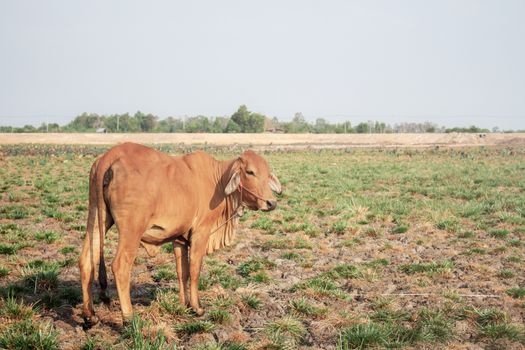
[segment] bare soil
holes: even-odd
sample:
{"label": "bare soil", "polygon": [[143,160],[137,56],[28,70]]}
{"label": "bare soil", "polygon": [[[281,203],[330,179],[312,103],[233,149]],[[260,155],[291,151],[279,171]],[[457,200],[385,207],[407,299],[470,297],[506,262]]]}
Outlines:
{"label": "bare soil", "polygon": [[[388,298],[388,310],[407,312],[413,319],[424,309],[466,310],[465,318],[454,320],[451,339],[442,342],[407,345],[400,348],[465,349],[521,349],[524,343],[500,337],[481,336],[474,310],[499,309],[511,324],[524,324],[525,299],[512,297],[507,293],[510,288],[525,287],[522,264],[525,258],[522,173],[525,156],[523,147],[510,147],[525,143],[525,134],[492,134],[482,138],[469,134],[387,135],[289,135],[135,134],[119,135],[63,134],[48,135],[36,134],[0,134],[0,143],[76,143],[94,143],[109,144],[127,141],[146,143],[229,144],[235,142],[256,147],[359,147],[415,147],[484,145],[486,141],[506,148],[457,150],[453,149],[353,150],[285,152],[267,152],[266,156],[286,188],[276,211],[270,213],[248,212],[240,223],[237,237],[233,245],[207,256],[203,274],[209,285],[199,294],[207,313],[201,318],[181,316],[164,311],[156,297],[159,290],[175,291],[178,283],[172,279],[157,281],[154,277],[161,267],[174,270],[173,254],[165,251],[150,259],[142,248],[132,271],[132,299],[134,310],[181,349],[192,349],[201,344],[210,342],[248,344],[249,349],[273,349],[266,339],[265,328],[269,323],[291,315],[301,320],[307,331],[299,349],[336,349],[341,329],[366,322],[380,311],[378,304]],[[30,244],[11,255],[0,255],[0,265],[9,269],[9,273],[0,279],[0,289],[24,282],[24,268],[38,260],[49,262],[72,262],[61,269],[58,288],[52,289],[51,294],[67,288],[79,291],[79,275],[76,263],[84,235],[87,199],[87,176],[95,155],[81,151],[55,155],[55,147],[49,147],[50,155],[33,155],[23,146],[7,146],[0,160],[0,222],[2,243],[15,244],[21,240]],[[45,304],[45,293],[29,292],[19,296],[38,306],[37,320],[51,323],[57,331],[60,349],[79,349],[91,339],[97,339],[100,348],[126,349],[119,304],[110,267],[117,243],[117,231],[113,228],[106,239],[111,305],[96,302],[96,311],[102,322],[89,330],[83,331],[80,300],[74,296],[56,306]],[[359,266],[359,276],[340,279],[335,290],[345,294],[346,300],[308,288],[293,288],[342,264]],[[232,318],[223,324],[217,323],[213,331],[193,334],[177,333],[173,327],[190,321],[207,319],[219,299],[231,300],[232,304],[226,307]],[[254,258],[272,262],[274,266],[261,270],[267,274],[268,281],[258,282],[240,276],[239,268]],[[431,274],[423,272],[405,273],[401,266],[438,263],[451,261],[452,267]],[[325,312],[307,316],[297,313],[289,302],[303,299]],[[239,288],[227,287],[212,281],[218,268],[225,273],[217,277],[223,283],[229,278],[244,279]],[[61,238],[49,243],[34,238],[38,232],[55,231]],[[262,303],[258,309],[249,308],[241,299],[254,294]],[[20,235],[11,234],[6,227],[15,224]],[[15,218],[24,207],[29,211],[25,217]],[[0,315],[0,330],[7,324]],[[262,228],[266,220],[274,230]],[[62,249],[68,247],[74,251],[65,254]],[[493,233],[504,232],[503,238]]]}
{"label": "bare soil", "polygon": [[189,134],[173,133],[104,134],[90,133],[41,133],[19,134],[0,133],[0,144],[74,144],[97,145],[108,145],[131,141],[143,144],[176,144],[193,145],[197,144],[226,145],[248,145],[258,149],[272,149],[284,146],[294,149],[317,148],[372,147],[433,147],[437,146],[456,147],[489,146],[510,146],[525,145],[525,133],[516,133],[508,134],[498,133],[482,134],[460,133],[432,134],[276,134],[270,133],[248,134],[215,134],[193,133]]}

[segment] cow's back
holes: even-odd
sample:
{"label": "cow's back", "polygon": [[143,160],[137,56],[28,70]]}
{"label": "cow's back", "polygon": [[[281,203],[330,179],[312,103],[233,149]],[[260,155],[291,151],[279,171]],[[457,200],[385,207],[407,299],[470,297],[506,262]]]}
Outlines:
{"label": "cow's back", "polygon": [[111,168],[111,180],[106,191],[107,201],[116,220],[117,224],[121,223],[147,227],[158,226],[164,228],[168,233],[175,232],[182,234],[188,230],[195,222],[195,218],[208,207],[208,202],[214,186],[209,185],[210,167],[214,159],[203,152],[199,152],[179,157],[172,157],[150,148],[140,145],[128,143],[112,148],[100,161],[112,161]]}

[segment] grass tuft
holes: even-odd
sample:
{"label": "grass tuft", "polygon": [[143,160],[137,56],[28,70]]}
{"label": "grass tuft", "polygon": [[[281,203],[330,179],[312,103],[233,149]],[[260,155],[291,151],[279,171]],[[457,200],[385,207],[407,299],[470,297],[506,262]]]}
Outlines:
{"label": "grass tuft", "polygon": [[505,238],[509,235],[509,231],[505,229],[494,229],[489,231],[489,235],[495,238],[497,238],[501,239]]}
{"label": "grass tuft", "polygon": [[281,319],[270,322],[265,325],[264,330],[268,338],[274,345],[283,347],[296,348],[301,342],[307,332],[303,324],[298,320],[290,316],[286,316]]}
{"label": "grass tuft", "polygon": [[303,297],[298,299],[291,300],[289,304],[292,310],[296,313],[300,315],[312,317],[318,317],[327,313],[328,309],[318,307],[310,303],[309,303],[307,299]]}
{"label": "grass tuft", "polygon": [[40,241],[44,241],[49,244],[50,244],[56,241],[60,238],[60,236],[57,232],[51,231],[43,231],[35,233],[35,239]]}
{"label": "grass tuft", "polygon": [[520,299],[524,297],[525,297],[525,288],[520,287],[518,288],[512,288],[507,290],[506,293],[510,296],[516,299]]}
{"label": "grass tuft", "polygon": [[423,272],[431,275],[436,273],[440,273],[449,272],[454,268],[454,262],[447,260],[440,262],[423,263],[409,264],[404,264],[399,266],[399,270],[407,274],[421,273]]}
{"label": "grass tuft", "polygon": [[168,345],[166,337],[161,331],[153,332],[152,331],[150,323],[142,320],[139,315],[135,315],[128,326],[124,329],[122,337],[128,341],[126,341],[128,349],[153,350],[167,350],[171,349],[176,350],[176,345]]}
{"label": "grass tuft", "polygon": [[30,319],[27,319],[20,322],[16,322],[9,325],[2,330],[0,334],[0,348],[3,349],[24,350],[28,349],[37,350],[52,350],[59,349],[58,338],[58,332],[53,329],[51,325],[47,324],[40,324],[36,323]]}
{"label": "grass tuft", "polygon": [[242,295],[241,299],[244,304],[255,310],[259,309],[262,303],[260,299],[256,296],[252,294]]}
{"label": "grass tuft", "polygon": [[5,317],[9,319],[20,320],[28,319],[32,317],[34,313],[32,305],[26,305],[23,301],[19,301],[15,298],[13,294],[11,294],[5,299],[0,300],[0,316]]}
{"label": "grass tuft", "polygon": [[179,324],[174,327],[175,331],[182,334],[191,335],[197,333],[202,333],[209,332],[214,329],[214,324],[209,321],[197,320]]}

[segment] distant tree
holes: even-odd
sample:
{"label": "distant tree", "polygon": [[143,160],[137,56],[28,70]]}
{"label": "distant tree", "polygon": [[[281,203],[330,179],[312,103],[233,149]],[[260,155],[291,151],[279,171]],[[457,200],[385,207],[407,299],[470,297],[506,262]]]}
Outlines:
{"label": "distant tree", "polygon": [[210,123],[207,117],[199,115],[201,116],[191,117],[187,119],[185,127],[185,131],[189,133],[205,133],[210,131]]}
{"label": "distant tree", "polygon": [[348,121],[342,123],[333,125],[333,128],[331,125],[328,129],[330,133],[354,133],[355,131],[352,127],[351,123]]}
{"label": "distant tree", "polygon": [[104,119],[104,126],[109,132],[130,133],[136,132],[140,132],[141,130],[139,119],[135,117],[132,117],[127,113],[123,114],[117,114],[111,115]]}
{"label": "distant tree", "polygon": [[411,122],[409,123],[405,122],[394,125],[394,131],[397,133],[430,133],[437,132],[439,129],[437,124],[426,121],[428,122],[418,123]]}
{"label": "distant tree", "polygon": [[240,132],[247,132],[244,130],[246,130],[250,113],[246,106],[247,105],[241,105],[235,113],[231,115],[231,120],[234,122],[239,126]]}
{"label": "distant tree", "polygon": [[155,116],[151,114],[146,114],[148,115],[142,115],[139,121],[138,119],[139,124],[140,123],[142,133],[143,132],[149,132],[153,131],[156,127],[158,123],[158,117]]}
{"label": "distant tree", "polygon": [[246,127],[245,132],[254,133],[259,133],[264,131],[264,126],[265,116],[259,113],[250,113],[249,117],[248,118],[248,122]]}
{"label": "distant tree", "polygon": [[84,112],[73,120],[64,127],[64,130],[68,131],[83,132],[93,131],[102,125],[102,118],[97,114],[93,113],[89,113]]}
{"label": "distant tree", "polygon": [[239,128],[241,133],[258,133],[264,131],[264,122],[265,118],[262,114],[250,112],[245,105],[241,105],[235,113],[231,115],[231,120],[237,124]]}
{"label": "distant tree", "polygon": [[225,131],[228,133],[237,133],[241,132],[241,129],[239,125],[232,119],[231,118],[228,122],[227,126]]}
{"label": "distant tree", "polygon": [[16,127],[15,132],[24,133],[33,133],[39,131],[34,126],[30,125],[25,125],[21,128],[17,128]]}
{"label": "distant tree", "polygon": [[212,124],[211,125],[210,132],[215,133],[220,133],[225,132],[229,119],[230,118],[224,117],[215,117]]}
{"label": "distant tree", "polygon": [[277,117],[273,117],[272,119],[271,117],[271,124],[273,128],[273,129],[278,130],[276,129],[281,129],[282,131],[282,126]]}
{"label": "distant tree", "polygon": [[358,133],[368,133],[370,132],[370,128],[368,123],[361,122],[355,127],[355,131]]}
{"label": "distant tree", "polygon": [[306,122],[305,118],[301,112],[296,112],[298,113],[295,113],[293,118],[291,122],[287,123],[286,122],[283,126],[286,133],[306,133],[310,132],[311,127],[309,123]]}
{"label": "distant tree", "polygon": [[[225,132],[242,132],[246,133],[261,132],[265,130],[282,130],[287,133],[306,133],[310,132],[319,133],[409,133],[459,132],[470,133],[489,133],[489,129],[481,128],[476,126],[447,128],[441,127],[434,123],[426,121],[422,123],[408,122],[398,123],[392,126],[379,121],[373,121],[363,122],[354,127],[349,121],[333,124],[323,118],[317,118],[314,123],[308,122],[300,111],[296,113],[290,122],[280,122],[275,116],[271,119],[259,113],[250,112],[245,105],[241,105],[231,117],[209,117],[201,115],[185,119],[170,117],[160,120],[157,116],[137,111],[132,117],[128,113],[108,115],[108,116],[85,112],[77,116],[70,122],[62,127],[56,123],[43,123],[37,128],[31,125],[26,125],[22,127],[0,126],[0,132],[92,132],[99,128],[104,127],[110,132],[212,132],[216,133]],[[511,130],[501,131],[498,127],[494,127],[491,132],[514,132]]]}
{"label": "distant tree", "polygon": [[165,133],[169,133],[182,132],[183,126],[182,120],[172,117],[168,117],[164,119],[159,121],[156,128],[156,131]]}
{"label": "distant tree", "polygon": [[145,116],[145,115],[143,112],[139,111],[137,111],[132,117],[136,122],[139,126],[141,131],[145,131],[143,129],[143,120]]}
{"label": "distant tree", "polygon": [[329,130],[329,125],[325,119],[323,118],[317,118],[314,126],[313,129],[315,133],[327,133]]}
{"label": "distant tree", "polygon": [[61,131],[60,130],[60,128],[59,124],[55,123],[42,123],[38,129],[36,130],[39,132],[53,132],[53,133]]}
{"label": "distant tree", "polygon": [[445,132],[448,133],[454,132],[469,133],[486,133],[490,132],[488,129],[484,128],[480,128],[473,125],[467,128],[459,127],[449,128],[445,129]]}
{"label": "distant tree", "polygon": [[116,115],[112,115],[105,118],[104,119],[104,129],[105,127],[108,132],[117,132],[117,117]]}

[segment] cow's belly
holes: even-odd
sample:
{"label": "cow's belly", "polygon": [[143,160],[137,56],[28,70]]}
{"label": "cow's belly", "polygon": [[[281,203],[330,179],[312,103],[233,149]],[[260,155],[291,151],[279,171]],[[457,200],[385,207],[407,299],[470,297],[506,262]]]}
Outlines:
{"label": "cow's belly", "polygon": [[164,227],[160,224],[155,224],[145,231],[141,239],[144,242],[152,244],[157,245],[172,241],[177,237],[183,235],[189,231],[189,227],[187,228],[182,226],[178,227]]}

